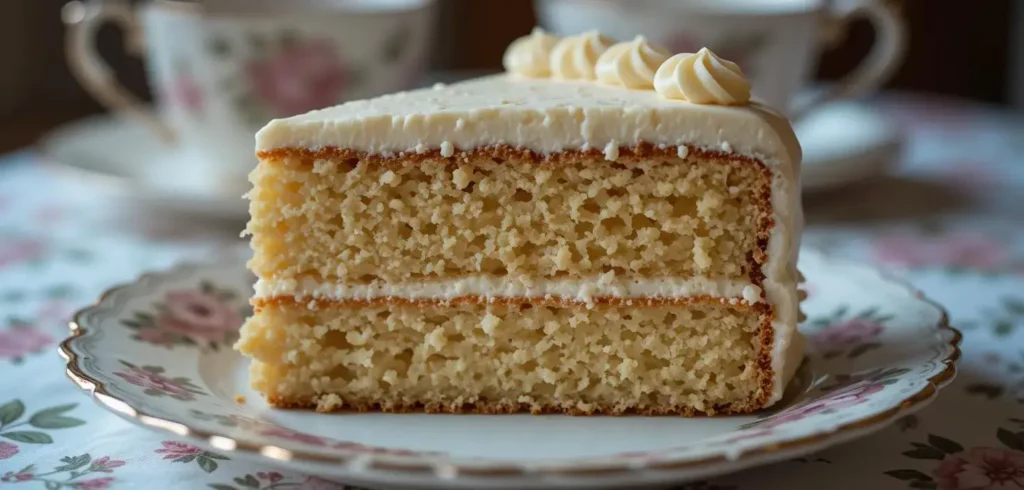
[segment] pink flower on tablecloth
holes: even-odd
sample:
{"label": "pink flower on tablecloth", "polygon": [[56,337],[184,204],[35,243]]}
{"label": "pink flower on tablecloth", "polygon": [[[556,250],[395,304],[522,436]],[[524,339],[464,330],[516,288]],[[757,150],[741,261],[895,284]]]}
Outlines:
{"label": "pink flower on tablecloth", "polygon": [[162,441],[162,448],[154,450],[155,453],[164,455],[162,459],[171,460],[193,455],[197,455],[202,452],[202,449],[192,445],[174,441]]}
{"label": "pink flower on tablecloth", "polygon": [[74,483],[70,484],[71,487],[82,490],[99,490],[108,488],[110,484],[114,481],[114,477],[103,477]]}
{"label": "pink flower on tablecloth", "polygon": [[757,424],[759,428],[771,428],[806,418],[817,414],[851,407],[866,402],[869,395],[882,391],[885,385],[881,382],[869,381],[861,381],[826,394],[821,397],[802,404],[791,407],[773,415]]}
{"label": "pink flower on tablecloth", "polygon": [[264,428],[259,431],[262,436],[274,437],[307,444],[321,446],[327,445],[328,441],[323,438],[313,435],[296,431],[282,427],[273,426]]}
{"label": "pink flower on tablecloth", "polygon": [[17,445],[3,441],[0,441],[0,460],[7,459],[11,458],[19,452],[19,448]]}
{"label": "pink flower on tablecloth", "polygon": [[195,395],[203,393],[196,389],[192,383],[185,378],[169,378],[162,375],[162,368],[147,366],[139,367],[130,365],[127,371],[114,372],[117,376],[134,385],[145,388],[145,393],[152,396],[161,396],[166,395],[182,401],[190,401],[195,399]]}
{"label": "pink flower on tablecloth", "polygon": [[127,463],[122,460],[111,460],[109,456],[105,456],[92,461],[90,468],[91,471],[104,472],[110,473],[115,468],[123,466]]}
{"label": "pink flower on tablecloth", "polygon": [[7,472],[0,478],[0,482],[23,482],[32,480],[34,476],[31,472],[20,472],[16,473],[12,472]]}
{"label": "pink flower on tablecloth", "polygon": [[37,239],[21,237],[4,237],[0,242],[0,270],[6,266],[40,259],[44,255],[46,247],[43,241]]}
{"label": "pink flower on tablecloth", "polygon": [[876,321],[864,318],[854,318],[832,325],[811,334],[809,339],[816,349],[822,352],[843,351],[876,340],[882,332],[884,327]]}
{"label": "pink flower on tablecloth", "polygon": [[880,262],[908,267],[947,267],[985,271],[997,271],[1009,262],[1011,255],[1006,246],[992,238],[976,233],[960,233],[943,236],[896,235],[884,236],[874,243],[874,256]]}
{"label": "pink flower on tablecloth", "polygon": [[29,326],[16,326],[4,330],[0,330],[0,359],[11,359],[18,360],[27,354],[41,351],[53,343],[53,338],[44,332]]}
{"label": "pink flower on tablecloth", "polygon": [[975,447],[945,457],[933,473],[938,484],[938,490],[1024,490],[1024,452],[1016,450],[986,447]]}
{"label": "pink flower on tablecloth", "polygon": [[342,484],[326,480],[317,477],[309,476],[298,488],[301,490],[344,490],[349,487]]}
{"label": "pink flower on tablecloth", "polygon": [[256,476],[261,480],[267,481],[273,483],[277,482],[283,479],[283,475],[277,472],[257,472]]}
{"label": "pink flower on tablecloth", "polygon": [[257,98],[272,109],[276,117],[295,115],[334,104],[350,82],[352,75],[342,60],[334,44],[325,38],[300,41],[277,52],[267,58],[250,61],[245,68],[249,83]]}

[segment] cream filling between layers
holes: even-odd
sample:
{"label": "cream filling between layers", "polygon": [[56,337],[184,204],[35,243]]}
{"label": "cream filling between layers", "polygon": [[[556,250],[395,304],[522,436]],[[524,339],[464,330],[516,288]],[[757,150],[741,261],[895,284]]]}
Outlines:
{"label": "cream filling between layers", "polygon": [[500,297],[555,297],[580,301],[592,306],[596,299],[602,297],[631,298],[653,297],[658,298],[683,298],[704,296],[751,304],[761,301],[762,292],[760,288],[746,280],[740,280],[699,277],[677,278],[671,277],[639,280],[617,279],[612,272],[604,275],[569,279],[537,279],[473,275],[450,279],[411,282],[398,284],[376,283],[354,285],[320,281],[310,278],[269,280],[259,279],[255,286],[255,297],[270,298],[277,296],[338,300],[353,299],[360,300],[393,297],[408,299],[425,299],[448,300],[465,296]]}

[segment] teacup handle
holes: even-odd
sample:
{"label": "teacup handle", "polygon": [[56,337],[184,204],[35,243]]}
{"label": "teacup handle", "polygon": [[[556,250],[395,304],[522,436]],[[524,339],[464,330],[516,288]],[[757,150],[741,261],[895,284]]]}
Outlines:
{"label": "teacup handle", "polygon": [[66,50],[67,61],[73,74],[86,90],[102,104],[110,109],[127,115],[141,122],[165,142],[173,143],[177,140],[174,131],[140,100],[118,82],[113,71],[96,50],[95,40],[98,30],[105,22],[113,22],[124,30],[126,38],[126,52],[136,56],[143,56],[144,44],[140,25],[131,6],[121,1],[102,0],[85,3],[76,0],[66,4],[62,11],[62,17],[67,27]]}
{"label": "teacup handle", "polygon": [[817,106],[838,99],[855,97],[875,90],[890,78],[903,60],[906,46],[906,28],[901,18],[891,9],[877,0],[862,0],[847,11],[842,13],[830,12],[826,15],[835,16],[828,21],[844,23],[859,17],[865,18],[871,22],[876,33],[875,41],[871,50],[858,66],[834,86],[795,108],[791,112],[791,118],[795,120]]}

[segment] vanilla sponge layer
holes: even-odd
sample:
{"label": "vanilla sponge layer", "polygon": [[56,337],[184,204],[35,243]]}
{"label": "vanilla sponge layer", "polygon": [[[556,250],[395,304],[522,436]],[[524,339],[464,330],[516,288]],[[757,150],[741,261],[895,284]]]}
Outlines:
{"label": "vanilla sponge layer", "polygon": [[395,283],[480,275],[538,278],[577,277],[614,273],[617,277],[700,276],[740,280],[756,276],[767,259],[764,248],[771,230],[771,174],[762,163],[742,156],[640,146],[620,149],[613,163],[600,151],[574,151],[539,157],[529,152],[503,147],[481,148],[450,159],[434,151],[391,160],[344,150],[321,151],[283,150],[261,154],[261,161],[252,174],[250,233],[255,254],[249,266],[262,279],[296,279],[304,277],[347,284]]}
{"label": "vanilla sponge layer", "polygon": [[772,339],[770,308],[704,297],[675,300],[632,299],[628,300],[599,299],[593,306],[567,301],[523,298],[485,301],[470,296],[447,302],[382,299],[375,301],[299,301],[283,298],[256,300],[256,313],[244,325],[237,348],[252,359],[251,384],[277,406],[315,407],[323,411],[346,409],[404,411],[408,410],[498,412],[530,411],[535,412],[680,414],[746,412],[763,406],[773,389],[770,354]]}

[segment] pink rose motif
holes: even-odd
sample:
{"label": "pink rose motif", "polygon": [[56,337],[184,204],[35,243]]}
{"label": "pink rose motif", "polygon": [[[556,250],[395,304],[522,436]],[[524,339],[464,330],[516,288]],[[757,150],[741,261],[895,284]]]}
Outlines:
{"label": "pink rose motif", "polygon": [[1010,258],[1010,252],[1007,247],[991,238],[975,233],[961,233],[936,237],[901,235],[883,237],[874,243],[874,255],[880,262],[909,267],[947,267],[971,269],[983,271],[996,271],[1008,263]]}
{"label": "pink rose motif", "polygon": [[863,318],[854,318],[840,323],[834,324],[816,332],[810,336],[810,340],[817,349],[822,352],[840,351],[852,348],[865,343],[875,341],[883,331],[883,326],[877,322]]}
{"label": "pink rose motif", "polygon": [[327,445],[327,441],[323,438],[309,434],[304,433],[281,427],[273,426],[260,430],[261,435],[279,438],[311,445],[322,446]]}
{"label": "pink rose motif", "polygon": [[933,472],[938,484],[938,490],[1024,490],[1024,451],[986,447],[975,447],[954,454],[948,455]]}
{"label": "pink rose motif", "polygon": [[74,483],[70,486],[82,490],[99,490],[108,488],[110,484],[114,481],[114,477],[104,477],[100,478],[94,479]]}
{"label": "pink rose motif", "polygon": [[111,460],[109,456],[105,456],[92,461],[90,468],[91,471],[105,472],[110,473],[115,468],[123,466],[127,463],[122,460]]}
{"label": "pink rose motif", "polygon": [[205,330],[237,330],[241,322],[241,318],[237,311],[228,303],[214,296],[193,290],[186,290],[182,291],[173,291],[167,294],[166,301],[170,316],[195,328]]}
{"label": "pink rose motif", "polygon": [[788,408],[757,424],[759,428],[774,428],[790,422],[798,421],[816,414],[843,409],[866,402],[869,395],[882,391],[885,385],[879,382],[867,381],[860,381],[805,403]]}
{"label": "pink rose motif", "polygon": [[0,359],[19,359],[25,355],[31,353],[38,352],[42,350],[53,343],[53,338],[44,332],[31,327],[23,326],[17,326],[4,330],[0,331]]}
{"label": "pink rose motif", "polygon": [[0,441],[0,460],[7,459],[11,458],[19,452],[19,446],[4,441]]}
{"label": "pink rose motif", "polygon": [[257,472],[257,477],[261,480],[268,481],[272,483],[275,483],[283,479],[283,475],[277,472]]}
{"label": "pink rose motif", "polygon": [[242,322],[242,318],[238,311],[228,303],[212,295],[192,290],[171,291],[165,297],[167,309],[167,314],[157,319],[156,325],[158,329],[213,341],[222,340],[226,335],[236,333]]}
{"label": "pink rose motif", "polygon": [[261,101],[272,109],[276,117],[289,116],[328,106],[335,103],[349,84],[352,77],[332,42],[325,39],[299,41],[275,53],[270,57],[249,62],[245,69],[250,86]]}
{"label": "pink rose motif", "polygon": [[130,366],[127,371],[116,372],[115,374],[131,384],[145,388],[145,393],[154,396],[166,395],[182,401],[190,401],[195,399],[195,394],[202,393],[190,388],[188,380],[166,378],[156,371],[163,371],[159,368]]}
{"label": "pink rose motif", "polygon": [[202,452],[202,449],[192,445],[173,441],[162,441],[162,448],[154,450],[155,453],[164,455],[162,459],[171,460],[193,455],[196,455]]}
{"label": "pink rose motif", "polygon": [[23,482],[32,480],[34,476],[31,472],[23,472],[15,473],[11,472],[7,472],[0,478],[0,482]]}
{"label": "pink rose motif", "polygon": [[165,331],[158,328],[140,328],[137,333],[138,340],[148,343],[156,345],[170,346],[173,345],[173,339]]}
{"label": "pink rose motif", "polygon": [[30,238],[6,237],[0,241],[0,270],[6,266],[40,259],[44,254],[46,247],[42,241]]}

